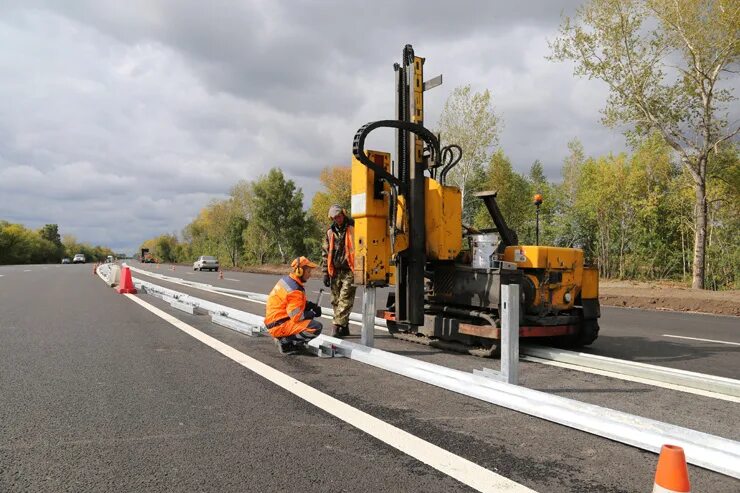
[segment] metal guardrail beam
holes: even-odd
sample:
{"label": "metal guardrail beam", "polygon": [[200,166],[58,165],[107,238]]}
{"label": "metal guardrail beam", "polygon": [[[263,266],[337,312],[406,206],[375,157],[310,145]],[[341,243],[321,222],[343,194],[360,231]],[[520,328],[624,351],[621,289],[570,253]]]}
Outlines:
{"label": "metal guardrail beam", "polygon": [[650,419],[501,382],[488,378],[380,350],[359,345],[343,340],[321,335],[308,344],[316,351],[333,351],[357,361],[477,399],[653,452],[658,453],[663,444],[670,443],[683,447],[688,461],[692,464],[740,479],[740,443],[735,441]]}
{"label": "metal guardrail beam", "polygon": [[[528,357],[554,361],[551,357],[561,358],[564,363],[566,357],[570,364],[590,369],[597,369],[617,374],[633,376],[645,380],[648,385],[651,381],[665,383],[717,394],[717,397],[724,396],[730,396],[727,400],[736,401],[740,381],[711,375],[647,364],[628,361],[548,348],[550,355],[541,352],[535,353],[536,349],[528,345],[522,345],[521,349],[526,361]],[[132,267],[133,271],[164,280],[169,282],[173,282],[213,292],[221,292],[251,300],[264,303],[267,297],[262,294],[215,286],[162,275]],[[383,330],[387,328],[386,320],[375,317],[375,327]],[[363,315],[359,313],[351,313],[350,320],[361,324],[363,320]],[[326,316],[333,316],[332,310],[327,308],[323,310]]]}
{"label": "metal guardrail beam", "polygon": [[[310,347],[321,355],[339,355],[436,386],[507,408],[653,452],[657,454],[664,443],[671,443],[683,447],[689,463],[736,478],[740,478],[740,442],[654,420],[497,381],[486,376],[464,372],[369,347],[354,344],[348,341],[322,335],[309,343]],[[654,368],[670,372],[674,370],[620,360],[613,360],[608,364]],[[228,289],[229,292],[256,298],[263,295]],[[187,298],[194,298],[157,286],[164,292],[176,293]],[[227,289],[207,285],[213,292]],[[148,283],[136,279],[145,290]],[[233,310],[211,302],[205,304]],[[354,314],[358,322],[362,321],[362,314]],[[193,285],[207,286],[200,283],[187,283]]]}
{"label": "metal guardrail beam", "polygon": [[528,356],[590,368],[598,369],[610,372],[658,381],[736,397],[740,397],[740,381],[728,378],[647,364],[590,354],[540,346],[526,345],[521,348],[522,353]]}
{"label": "metal guardrail beam", "polygon": [[192,314],[197,309],[205,311],[211,315],[213,322],[231,329],[251,336],[260,334],[265,331],[263,317],[195,297],[148,282],[137,278],[133,278],[134,285],[148,294],[162,298],[175,308],[185,311]]}

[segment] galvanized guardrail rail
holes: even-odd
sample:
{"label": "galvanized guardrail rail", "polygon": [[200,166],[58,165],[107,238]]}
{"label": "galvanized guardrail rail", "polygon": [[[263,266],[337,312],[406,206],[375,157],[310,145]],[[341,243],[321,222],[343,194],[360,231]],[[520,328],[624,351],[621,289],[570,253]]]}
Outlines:
{"label": "galvanized guardrail rail", "polygon": [[[688,463],[740,479],[740,442],[603,407],[574,400],[495,380],[483,375],[457,370],[340,339],[321,335],[308,344],[320,356],[342,356],[429,384],[500,406],[656,453],[666,442],[684,447]],[[144,281],[136,279],[135,284],[146,292],[234,321],[253,323],[261,317],[200,299]],[[549,357],[582,361],[592,358],[576,358],[561,350],[553,350]],[[598,365],[614,369],[620,363],[632,363],[600,357]],[[256,293],[239,292],[246,300],[265,297]],[[219,292],[219,288],[207,285],[209,291]],[[636,368],[654,366],[637,363]],[[237,290],[229,290],[233,296]]]}
{"label": "galvanized guardrail rail", "polygon": [[740,442],[599,406],[557,396],[438,365],[374,348],[370,348],[344,340],[321,335],[308,344],[318,353],[333,353],[404,376],[497,405],[656,453],[667,443],[678,445],[684,448],[689,463],[736,478],[740,478]]}
{"label": "galvanized guardrail rail", "polygon": [[[558,349],[533,346],[523,344],[520,348],[523,360],[542,363],[550,361],[564,365],[571,369],[585,371],[591,369],[608,373],[604,376],[618,378],[623,375],[639,378],[641,383],[668,388],[689,393],[694,389],[701,395],[733,402],[740,402],[740,381],[738,380],[660,366]],[[134,271],[166,281],[216,293],[220,293],[254,302],[266,303],[267,295],[221,287],[163,275],[136,268],[130,267]],[[375,322],[376,329],[386,330],[386,320],[376,317]],[[363,321],[362,313],[351,313],[350,320],[359,323]],[[324,309],[324,314],[328,316],[334,315],[330,309]],[[484,368],[481,373],[491,373]]]}

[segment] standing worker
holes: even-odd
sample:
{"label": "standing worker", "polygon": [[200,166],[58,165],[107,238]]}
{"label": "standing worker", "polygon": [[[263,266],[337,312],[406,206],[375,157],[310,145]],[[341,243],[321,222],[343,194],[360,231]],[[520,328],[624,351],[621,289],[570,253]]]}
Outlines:
{"label": "standing worker", "polygon": [[331,288],[334,317],[333,321],[334,325],[333,336],[338,337],[344,337],[349,335],[349,316],[353,306],[356,288],[353,284],[354,254],[353,238],[354,234],[354,222],[339,205],[334,204],[329,208],[328,215],[332,222],[326,233],[322,247],[322,255],[323,281],[325,286]]}
{"label": "standing worker", "polygon": [[291,354],[303,348],[307,342],[319,335],[323,328],[321,323],[313,318],[321,316],[321,307],[306,299],[304,284],[311,277],[313,270],[317,265],[301,255],[291,263],[292,273],[281,278],[269,294],[266,307],[265,325],[269,332],[275,339],[281,354]]}

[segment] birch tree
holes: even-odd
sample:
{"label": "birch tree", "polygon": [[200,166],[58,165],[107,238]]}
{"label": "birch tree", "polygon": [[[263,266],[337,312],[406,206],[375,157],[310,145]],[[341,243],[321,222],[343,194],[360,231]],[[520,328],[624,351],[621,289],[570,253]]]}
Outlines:
{"label": "birch tree", "polygon": [[444,144],[458,144],[462,149],[462,158],[449,175],[450,182],[461,190],[463,205],[463,222],[470,225],[477,208],[471,193],[476,188],[476,184],[485,179],[485,167],[489,160],[491,150],[498,142],[500,121],[494,112],[489,91],[473,92],[470,85],[455,88],[446,101],[439,120],[439,129]]}
{"label": "birch tree", "polygon": [[575,62],[575,74],[604,81],[610,90],[604,111],[604,123],[611,126],[626,124],[630,126],[629,137],[642,137],[656,130],[672,148],[692,178],[694,191],[694,249],[692,275],[692,287],[704,289],[708,217],[707,180],[712,175],[710,154],[740,133],[740,126],[728,116],[729,104],[736,99],[725,80],[735,75],[740,55],[740,3],[732,0],[591,0],[577,11],[575,18],[565,18],[560,28],[559,36],[551,43],[552,60]]}

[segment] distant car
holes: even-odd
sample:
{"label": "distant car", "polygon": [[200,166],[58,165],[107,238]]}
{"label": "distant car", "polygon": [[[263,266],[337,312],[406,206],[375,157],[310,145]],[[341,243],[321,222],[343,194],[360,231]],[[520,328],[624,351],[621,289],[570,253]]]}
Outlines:
{"label": "distant car", "polygon": [[72,263],[70,259],[68,258],[63,258],[61,262],[63,264],[70,264]]}
{"label": "distant car", "polygon": [[75,255],[72,262],[75,264],[80,263],[86,263],[86,259],[85,255],[80,253]]}
{"label": "distant car", "polygon": [[193,270],[200,271],[207,269],[207,270],[216,271],[219,269],[219,262],[215,257],[211,256],[200,256],[197,261],[193,265]]}
{"label": "distant car", "polygon": [[106,257],[106,263],[113,263],[114,261],[114,257],[110,255]]}

